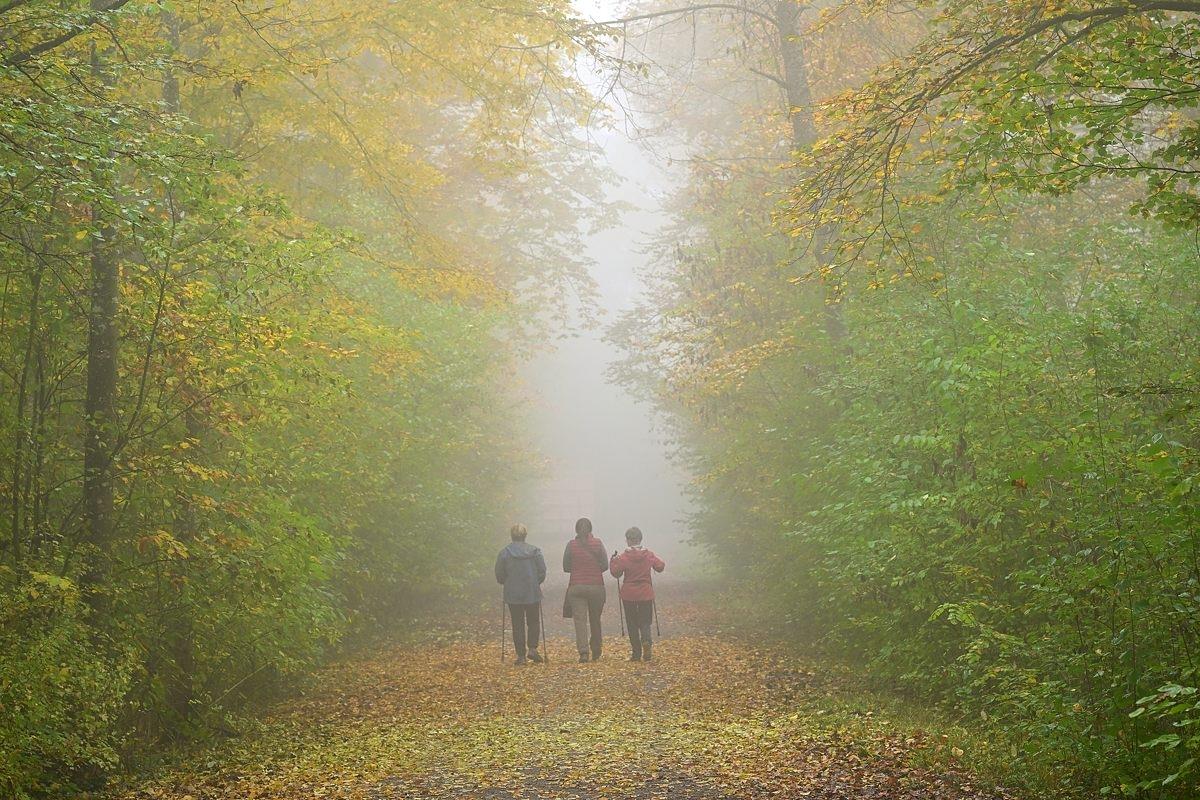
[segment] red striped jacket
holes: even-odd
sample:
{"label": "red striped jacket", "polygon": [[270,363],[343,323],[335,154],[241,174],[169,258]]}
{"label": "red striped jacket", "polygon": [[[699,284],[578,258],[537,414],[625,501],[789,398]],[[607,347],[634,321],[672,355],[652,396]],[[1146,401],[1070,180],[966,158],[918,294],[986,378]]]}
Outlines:
{"label": "red striped jacket", "polygon": [[603,543],[597,538],[589,534],[585,538],[575,537],[567,544],[563,558],[563,569],[570,574],[569,585],[603,585],[603,573],[608,570],[608,562]]}

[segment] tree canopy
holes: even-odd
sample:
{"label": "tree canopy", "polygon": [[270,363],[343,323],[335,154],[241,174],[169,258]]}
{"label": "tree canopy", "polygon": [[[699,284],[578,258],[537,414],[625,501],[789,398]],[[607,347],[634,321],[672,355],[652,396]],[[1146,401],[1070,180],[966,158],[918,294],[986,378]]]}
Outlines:
{"label": "tree canopy", "polygon": [[513,366],[542,323],[533,312],[588,284],[575,237],[596,183],[576,124],[593,104],[570,68],[572,55],[594,44],[558,0],[281,3],[17,0],[0,5],[0,251],[4,265],[0,307],[0,462],[4,464],[0,583],[0,794],[53,793],[91,781],[114,765],[125,736],[178,738],[219,726],[226,711],[311,664],[348,633],[467,577],[494,515],[504,510],[531,457],[518,434]]}
{"label": "tree canopy", "polygon": [[[973,757],[1039,793],[1189,796],[1195,792],[1196,513],[1197,270],[1197,7],[1187,2],[846,2],[804,7],[797,37],[778,36],[787,3],[645,4],[672,21],[642,35],[661,63],[686,64],[689,86],[714,95],[682,115],[656,107],[679,127],[655,132],[685,148],[690,169],[674,200],[674,224],[661,239],[653,293],[616,331],[630,354],[617,373],[632,388],[656,399],[677,431],[680,455],[698,475],[694,530],[732,577],[755,573],[766,616],[809,645],[863,664],[880,683],[941,705],[987,731],[988,744]],[[787,81],[801,62],[809,99]]]}

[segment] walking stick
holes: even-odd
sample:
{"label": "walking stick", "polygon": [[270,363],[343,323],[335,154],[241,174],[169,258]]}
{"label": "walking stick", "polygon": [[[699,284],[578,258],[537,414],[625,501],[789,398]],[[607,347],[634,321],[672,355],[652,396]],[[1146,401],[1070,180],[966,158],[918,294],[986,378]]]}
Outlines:
{"label": "walking stick", "polygon": [[539,602],[539,615],[543,648],[543,662],[547,665],[549,662],[548,647],[548,641],[544,617],[544,602]]}
{"label": "walking stick", "polygon": [[506,643],[506,610],[504,599],[502,594],[501,603],[502,618],[501,639],[501,662],[505,663]]}
{"label": "walking stick", "polygon": [[659,621],[658,617],[656,599],[652,601],[656,631],[657,638],[661,638],[661,630],[659,626]]}
{"label": "walking stick", "polygon": [[621,633],[622,637],[626,637],[623,609],[623,604],[620,597],[620,578],[616,577],[617,591],[617,601],[619,613]]}

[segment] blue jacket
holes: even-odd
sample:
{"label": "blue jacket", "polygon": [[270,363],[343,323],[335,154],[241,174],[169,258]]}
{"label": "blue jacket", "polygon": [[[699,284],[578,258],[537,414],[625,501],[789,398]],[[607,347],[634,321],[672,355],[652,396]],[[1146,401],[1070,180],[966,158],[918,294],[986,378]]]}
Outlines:
{"label": "blue jacket", "polygon": [[500,551],[495,564],[496,581],[504,585],[503,598],[507,604],[538,604],[542,598],[541,583],[545,580],[547,572],[545,561],[541,549],[523,542],[512,542]]}

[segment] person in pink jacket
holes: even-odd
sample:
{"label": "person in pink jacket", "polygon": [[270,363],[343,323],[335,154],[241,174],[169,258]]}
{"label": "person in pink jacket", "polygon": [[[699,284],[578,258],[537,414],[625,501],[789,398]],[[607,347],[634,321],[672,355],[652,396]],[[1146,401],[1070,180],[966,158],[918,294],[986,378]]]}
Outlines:
{"label": "person in pink jacket", "polygon": [[651,551],[642,546],[643,534],[639,528],[632,527],[626,531],[627,548],[622,554],[613,553],[609,566],[612,575],[618,578],[625,577],[619,592],[628,626],[631,649],[631,661],[650,661],[652,644],[651,633],[651,623],[653,619],[655,594],[652,582],[652,572],[664,572],[665,562]]}

